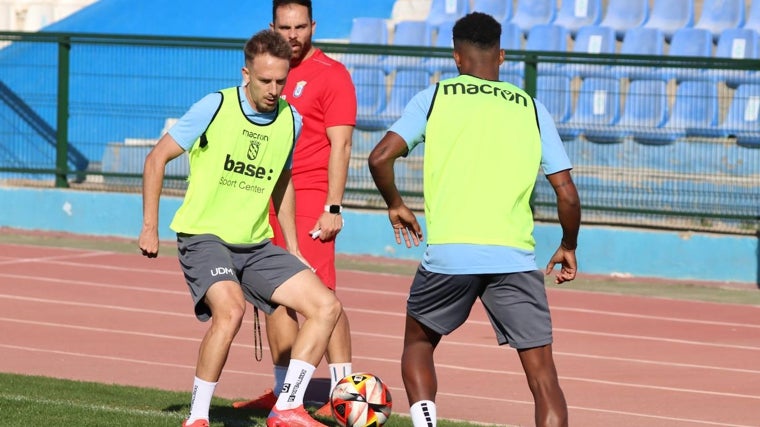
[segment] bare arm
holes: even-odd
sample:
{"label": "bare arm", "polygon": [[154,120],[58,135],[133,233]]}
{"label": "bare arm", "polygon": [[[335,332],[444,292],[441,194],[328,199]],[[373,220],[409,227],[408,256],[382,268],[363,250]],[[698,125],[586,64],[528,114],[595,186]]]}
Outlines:
{"label": "bare arm", "polygon": [[168,133],[163,136],[145,158],[143,173],[143,224],[138,243],[143,255],[152,258],[157,256],[159,247],[158,232],[159,201],[162,190],[166,164],[173,159],[181,155],[184,151]]}
{"label": "bare arm", "polygon": [[295,191],[291,177],[291,169],[283,170],[274,188],[272,195],[272,203],[284,238],[286,250],[300,258],[303,263],[308,264],[302,256],[301,256],[296,233],[295,212]]}
{"label": "bare arm", "polygon": [[[353,126],[334,126],[327,128],[326,132],[331,145],[328,169],[328,189],[326,201],[326,205],[341,205],[342,203],[346,183],[351,151],[352,141]],[[342,216],[328,213],[322,213],[317,223],[310,233],[321,230],[319,238],[324,241],[330,240],[335,238],[342,228],[343,224]]]}
{"label": "bare arm", "polygon": [[553,270],[556,264],[561,264],[561,268],[556,276],[555,283],[561,283],[572,280],[576,277],[577,269],[577,263],[575,252],[581,217],[581,208],[578,194],[569,170],[567,170],[546,176],[553,188],[557,197],[558,217],[563,232],[563,236],[559,247],[554,254],[547,265],[546,271],[547,275]]}
{"label": "bare arm", "polygon": [[395,184],[394,163],[397,158],[407,153],[408,147],[402,137],[394,132],[388,131],[369,155],[368,164],[374,181],[388,208],[389,219],[394,230],[396,242],[400,245],[402,236],[407,247],[411,247],[412,242],[416,247],[422,239],[421,228],[413,213],[405,204]]}

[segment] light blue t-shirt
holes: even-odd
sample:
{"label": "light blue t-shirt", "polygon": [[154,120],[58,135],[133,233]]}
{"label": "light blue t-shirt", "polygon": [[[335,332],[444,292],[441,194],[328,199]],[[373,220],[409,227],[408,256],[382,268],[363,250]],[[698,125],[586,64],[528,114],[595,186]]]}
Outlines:
{"label": "light blue t-shirt", "polygon": [[[448,274],[470,274],[503,273],[537,270],[534,252],[506,246],[465,244],[437,244],[427,246],[422,262],[422,266],[432,272]],[[436,85],[432,85],[414,96],[407,105],[401,117],[388,129],[404,138],[410,152],[424,140],[427,118],[435,93]],[[541,167],[545,175],[571,169],[572,165],[567,155],[553,120],[545,106],[536,100],[536,107],[541,137]]]}
{"label": "light blue t-shirt", "polygon": [[[205,132],[222,102],[222,95],[218,91],[207,95],[194,104],[190,108],[168,131],[177,143],[186,151],[190,149],[195,141]],[[261,113],[254,110],[247,100],[244,86],[239,86],[238,91],[242,110],[249,119],[255,123],[262,125],[270,123],[276,118],[276,111]],[[295,135],[295,140],[297,140],[302,128],[302,117],[295,107],[291,105],[293,111]],[[295,148],[295,143],[284,166],[285,169],[291,169],[293,152]]]}

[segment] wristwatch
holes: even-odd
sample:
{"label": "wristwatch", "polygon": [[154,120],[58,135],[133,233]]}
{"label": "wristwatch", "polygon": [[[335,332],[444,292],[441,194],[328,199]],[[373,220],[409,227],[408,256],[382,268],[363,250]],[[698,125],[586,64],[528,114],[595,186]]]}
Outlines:
{"label": "wristwatch", "polygon": [[341,214],[342,210],[342,206],[340,205],[325,205],[324,207],[324,211],[333,214]]}

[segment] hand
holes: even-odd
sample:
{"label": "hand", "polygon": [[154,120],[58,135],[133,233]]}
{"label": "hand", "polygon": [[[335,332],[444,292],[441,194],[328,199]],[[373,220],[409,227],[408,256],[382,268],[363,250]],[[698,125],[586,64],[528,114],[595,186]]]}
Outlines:
{"label": "hand", "polygon": [[423,238],[423,236],[420,225],[417,221],[415,216],[411,210],[403,204],[397,208],[389,208],[388,213],[390,221],[394,231],[395,239],[397,244],[401,244],[401,238],[403,237],[406,247],[411,248],[412,243],[417,247]]}
{"label": "hand", "polygon": [[143,227],[138,240],[138,244],[143,256],[150,258],[155,258],[158,256],[159,248],[159,242],[157,229],[147,227]]}
{"label": "hand", "polygon": [[342,215],[338,214],[332,214],[328,212],[323,212],[315,225],[308,233],[313,236],[318,232],[320,233],[316,236],[311,238],[318,238],[322,241],[326,241],[333,240],[342,229],[344,223]]}
{"label": "hand", "polygon": [[555,278],[555,283],[558,284],[574,280],[577,272],[577,262],[575,253],[575,249],[567,249],[561,244],[552,257],[547,265],[545,273],[546,275],[550,275],[557,264],[561,264],[561,267]]}

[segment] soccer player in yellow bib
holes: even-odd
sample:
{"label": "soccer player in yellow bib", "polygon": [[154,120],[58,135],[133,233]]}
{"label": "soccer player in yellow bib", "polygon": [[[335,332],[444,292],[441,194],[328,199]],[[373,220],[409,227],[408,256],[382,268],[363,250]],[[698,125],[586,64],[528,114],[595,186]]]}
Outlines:
{"label": "soccer player in yellow bib", "polygon": [[[295,196],[290,172],[294,147],[303,122],[296,110],[280,97],[288,75],[292,51],[288,42],[277,33],[267,30],[255,34],[244,46],[245,65],[242,69],[244,85],[209,94],[194,104],[160,140],[146,158],[143,176],[143,227],[138,241],[144,255],[151,258],[158,255],[158,208],[166,164],[187,150],[190,163],[189,185],[182,204],[175,214],[170,227],[177,233],[180,264],[192,297],[197,319],[211,323],[200,345],[193,386],[190,414],[182,427],[208,427],[210,402],[228,355],[231,344],[242,323],[247,300],[268,314],[281,304],[303,315],[305,320],[295,339],[283,388],[267,419],[267,427],[312,427],[325,426],[310,417],[303,407],[304,393],[323,354],[342,309],[335,295],[321,283],[301,255],[295,233]],[[271,243],[272,231],[269,221],[270,198],[283,232],[287,250]]]}
{"label": "soccer player in yellow bib", "polygon": [[[497,81],[504,54],[499,45],[501,26],[492,16],[474,11],[457,21],[453,29],[454,59],[461,75],[435,84],[412,97],[403,113],[369,155],[369,166],[374,180],[387,205],[389,217],[397,243],[420,245],[423,232],[412,211],[406,206],[394,182],[394,161],[424,142],[424,196],[427,248],[408,295],[402,371],[414,427],[435,427],[437,382],[433,354],[443,335],[449,334],[465,322],[476,299],[480,297],[493,324],[499,345],[508,344],[517,349],[535,404],[536,426],[567,426],[568,418],[567,405],[559,383],[552,353],[552,327],[543,276],[560,263],[556,283],[574,280],[577,268],[575,252],[580,224],[580,201],[570,174],[571,165],[549,113],[543,105],[513,84]],[[537,268],[534,252],[533,223],[530,197],[541,168],[556,192],[559,219],[563,232],[562,241],[543,272]]]}

